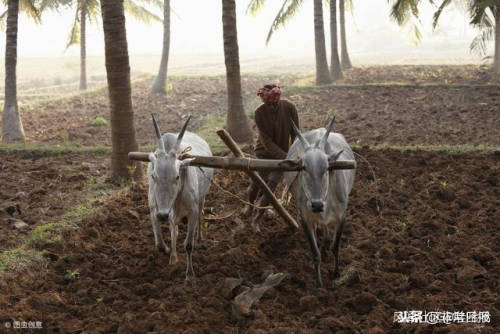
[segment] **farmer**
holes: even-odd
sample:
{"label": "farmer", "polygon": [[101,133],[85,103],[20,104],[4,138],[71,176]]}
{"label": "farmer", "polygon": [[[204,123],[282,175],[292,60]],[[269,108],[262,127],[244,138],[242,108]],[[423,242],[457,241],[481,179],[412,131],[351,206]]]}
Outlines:
{"label": "farmer", "polygon": [[[257,158],[266,159],[285,159],[289,148],[295,137],[291,127],[290,119],[299,127],[297,111],[295,105],[289,101],[281,99],[281,88],[273,84],[268,84],[258,90],[257,94],[261,99],[263,103],[255,111],[254,115],[255,121],[258,131],[258,139],[255,148],[255,154]],[[272,172],[258,172],[273,192],[281,179],[283,172],[277,171]],[[248,189],[249,195],[249,202],[255,204],[260,192],[258,185],[253,182]],[[262,210],[258,210],[252,220],[252,225],[255,230],[259,231],[258,223],[263,212]],[[253,207],[249,205],[244,213],[244,217],[250,217],[253,213]],[[264,206],[268,205],[268,198],[261,198],[258,206]]]}

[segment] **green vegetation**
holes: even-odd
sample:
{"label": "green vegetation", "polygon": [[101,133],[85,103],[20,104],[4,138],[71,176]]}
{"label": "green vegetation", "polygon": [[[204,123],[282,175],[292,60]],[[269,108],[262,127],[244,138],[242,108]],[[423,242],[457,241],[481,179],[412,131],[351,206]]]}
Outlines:
{"label": "green vegetation", "polygon": [[25,244],[29,247],[38,249],[42,249],[49,245],[57,245],[61,244],[62,240],[61,234],[65,231],[74,229],[78,229],[78,225],[64,221],[60,221],[40,225],[33,229],[26,239]]}
{"label": "green vegetation", "polygon": [[107,125],[107,120],[102,117],[98,116],[100,117],[97,117],[91,121],[91,125],[94,126],[102,126]]}
{"label": "green vegetation", "polygon": [[5,251],[0,254],[0,271],[9,271],[16,272],[29,265],[43,261],[41,253],[33,249],[24,246]]}
{"label": "green vegetation", "polygon": [[203,121],[203,125],[197,132],[200,136],[206,140],[210,147],[213,153],[217,153],[223,151],[228,149],[223,142],[219,138],[215,131],[224,128],[225,124],[225,117],[221,116],[209,116],[211,115],[205,117]]}
{"label": "green vegetation", "polygon": [[79,270],[77,269],[73,269],[75,270],[67,270],[65,277],[68,280],[73,281],[79,278],[80,274]]}
{"label": "green vegetation", "polygon": [[101,146],[86,146],[86,147],[78,145],[45,145],[27,144],[17,143],[15,144],[0,144],[0,153],[21,153],[26,155],[41,156],[58,156],[66,154],[75,153],[90,153],[98,155],[103,155],[107,154],[111,151],[111,147]]}
{"label": "green vegetation", "polygon": [[[405,146],[393,145],[385,143],[387,144],[369,146],[370,149],[375,150],[386,150],[384,149],[397,150],[403,152],[412,152],[427,151],[444,153],[456,155],[462,154],[475,153],[491,153],[495,152],[500,151],[500,146],[476,145],[478,146],[470,145],[411,145]],[[360,146],[352,145],[354,150],[360,149]]]}
{"label": "green vegetation", "polygon": [[404,231],[408,229],[412,224],[411,222],[406,222],[398,219],[394,221],[393,224],[394,229],[398,231]]}

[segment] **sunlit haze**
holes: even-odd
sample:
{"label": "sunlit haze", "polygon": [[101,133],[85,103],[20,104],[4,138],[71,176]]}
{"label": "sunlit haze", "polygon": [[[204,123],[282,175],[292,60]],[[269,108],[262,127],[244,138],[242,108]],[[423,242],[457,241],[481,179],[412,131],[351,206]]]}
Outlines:
{"label": "sunlit haze", "polygon": [[[352,14],[347,15],[347,31],[349,50],[354,64],[451,63],[481,63],[481,56],[469,52],[469,44],[477,32],[468,25],[465,9],[449,8],[443,16],[439,28],[433,32],[431,25],[433,7],[423,7],[422,29],[423,39],[418,46],[408,28],[402,28],[389,18],[389,6],[386,0],[354,1],[354,9]],[[314,61],[313,16],[312,1],[306,1],[297,16],[291,20],[285,28],[277,32],[266,47],[265,40],[269,27],[282,2],[278,0],[269,1],[260,14],[254,17],[245,13],[249,1],[237,1],[238,33],[242,71],[252,71],[275,63],[285,68],[287,64],[301,64],[310,69]],[[171,0],[172,12],[170,63],[171,73],[189,72],[189,67],[203,65],[206,72],[223,73],[223,56],[221,10],[221,0]],[[77,70],[79,47],[65,48],[74,15],[73,10],[44,14],[42,24],[37,25],[24,15],[20,15],[18,51],[20,62],[26,66],[39,66],[35,60],[29,61],[25,58],[42,57],[57,57],[64,65],[62,69],[68,71]],[[143,24],[127,16],[127,36],[133,71],[154,73],[158,65],[162,39],[162,23]],[[90,73],[104,73],[102,57],[104,53],[102,22],[93,22],[89,28],[87,38]],[[0,35],[1,55],[5,49],[5,33]],[[325,24],[326,37],[329,44],[329,27]],[[325,7],[325,23],[328,23],[328,11]],[[156,8],[157,15],[161,16],[162,12]],[[195,71],[200,74],[200,67]]]}

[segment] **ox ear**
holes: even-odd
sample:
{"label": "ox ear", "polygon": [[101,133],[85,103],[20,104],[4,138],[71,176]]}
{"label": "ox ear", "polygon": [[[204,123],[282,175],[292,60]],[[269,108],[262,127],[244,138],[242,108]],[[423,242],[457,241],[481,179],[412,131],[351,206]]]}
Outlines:
{"label": "ox ear", "polygon": [[179,168],[181,169],[189,167],[191,162],[196,158],[188,158],[186,159],[185,159],[180,162],[180,166]]}
{"label": "ox ear", "polygon": [[154,163],[156,162],[156,158],[155,154],[151,152],[150,154],[149,152],[148,158],[150,162]]}
{"label": "ox ear", "polygon": [[330,155],[328,158],[329,165],[330,164],[331,164],[335,162],[336,162],[339,157],[343,152],[344,151],[343,149],[338,152],[338,153]]}

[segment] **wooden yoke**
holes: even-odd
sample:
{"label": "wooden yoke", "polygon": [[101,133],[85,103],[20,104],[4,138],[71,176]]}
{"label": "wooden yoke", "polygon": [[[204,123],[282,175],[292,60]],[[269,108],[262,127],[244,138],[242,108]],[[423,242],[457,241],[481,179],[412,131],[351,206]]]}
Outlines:
{"label": "wooden yoke", "polygon": [[[264,193],[269,199],[272,205],[289,226],[293,227],[298,228],[298,224],[295,220],[286,210],[279,202],[270,189],[264,181],[259,175],[256,171],[245,171],[259,186]],[[221,139],[228,147],[233,153],[237,157],[244,157],[244,154],[238,146],[234,141],[228,132],[223,129],[217,131],[217,133]]]}

